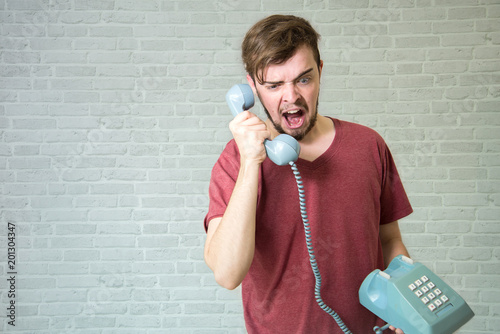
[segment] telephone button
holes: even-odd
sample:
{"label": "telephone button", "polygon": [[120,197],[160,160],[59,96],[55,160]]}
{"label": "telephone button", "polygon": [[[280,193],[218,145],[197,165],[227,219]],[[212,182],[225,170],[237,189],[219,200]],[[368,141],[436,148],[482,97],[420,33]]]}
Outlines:
{"label": "telephone button", "polygon": [[413,283],[409,285],[410,290],[413,291],[417,288],[415,284],[413,284]]}
{"label": "telephone button", "polygon": [[421,280],[416,280],[418,281],[415,281],[416,286],[419,287],[423,284]]}
{"label": "telephone button", "polygon": [[441,293],[442,293],[440,289],[435,289],[434,292],[437,296],[441,295]]}
{"label": "telephone button", "polygon": [[444,302],[446,302],[450,299],[445,295],[444,294],[441,298],[441,300]]}
{"label": "telephone button", "polygon": [[429,299],[426,297],[424,297],[421,299],[424,304],[425,304],[429,303]]}
{"label": "telephone button", "polygon": [[426,293],[430,290],[428,288],[424,286],[425,287],[421,287],[423,288],[421,289],[423,293]]}
{"label": "telephone button", "polygon": [[437,307],[440,307],[443,303],[442,304],[441,300],[437,299],[434,303]]}
{"label": "telephone button", "polygon": [[429,280],[427,276],[426,277],[425,275],[421,277],[421,279],[424,283],[428,281]]}
{"label": "telephone button", "polygon": [[434,293],[432,293],[432,292],[428,294],[428,298],[431,300],[435,299],[435,297],[436,297]]}
{"label": "telephone button", "polygon": [[423,295],[422,291],[418,290],[415,292],[415,293],[417,297],[421,297]]}
{"label": "telephone button", "polygon": [[436,308],[437,307],[433,304],[429,304],[428,307],[430,311],[434,311]]}
{"label": "telephone button", "polygon": [[433,289],[435,286],[436,285],[432,282],[429,282],[427,285],[427,286],[429,289]]}

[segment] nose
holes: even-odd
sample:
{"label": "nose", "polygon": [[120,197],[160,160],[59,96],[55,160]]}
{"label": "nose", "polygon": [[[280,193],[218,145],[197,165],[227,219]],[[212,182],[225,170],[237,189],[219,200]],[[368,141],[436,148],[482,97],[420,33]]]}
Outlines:
{"label": "nose", "polygon": [[293,103],[297,101],[298,100],[300,95],[298,91],[298,89],[295,83],[289,82],[285,84],[284,83],[283,92],[283,102]]}

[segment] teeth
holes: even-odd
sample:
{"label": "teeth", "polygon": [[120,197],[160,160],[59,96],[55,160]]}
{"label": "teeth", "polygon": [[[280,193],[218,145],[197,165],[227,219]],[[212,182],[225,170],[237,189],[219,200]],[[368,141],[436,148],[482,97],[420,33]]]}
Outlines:
{"label": "teeth", "polygon": [[289,114],[293,114],[298,113],[298,110],[294,110],[286,112]]}

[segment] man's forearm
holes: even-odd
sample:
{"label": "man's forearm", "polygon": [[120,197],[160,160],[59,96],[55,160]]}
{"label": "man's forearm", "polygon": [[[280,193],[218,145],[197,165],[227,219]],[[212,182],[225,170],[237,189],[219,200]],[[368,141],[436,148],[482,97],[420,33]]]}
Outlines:
{"label": "man's forearm", "polygon": [[391,261],[397,256],[399,255],[403,255],[409,257],[411,257],[410,256],[402,240],[392,240],[392,241],[383,246],[383,250],[384,260],[385,266],[388,266]]}
{"label": "man's forearm", "polygon": [[214,273],[216,281],[222,286],[229,289],[234,289],[240,284],[247,273],[253,260],[255,245],[255,224],[258,183],[259,164],[253,163],[243,164],[241,168],[227,208],[222,219],[215,219],[210,222],[207,237],[205,248],[205,261]]}
{"label": "man's forearm", "polygon": [[401,254],[409,257],[409,254],[403,242],[399,227],[398,221],[394,221],[394,222],[386,224],[380,226],[380,237],[382,248],[385,266],[389,265],[393,258]]}

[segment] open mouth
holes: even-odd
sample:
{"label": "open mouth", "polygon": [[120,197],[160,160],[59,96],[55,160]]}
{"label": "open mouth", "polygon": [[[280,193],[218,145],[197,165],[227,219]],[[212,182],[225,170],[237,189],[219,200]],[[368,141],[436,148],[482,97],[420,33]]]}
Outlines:
{"label": "open mouth", "polygon": [[301,109],[292,109],[294,110],[290,110],[283,113],[284,119],[286,120],[287,126],[291,129],[295,129],[300,127],[303,125],[304,121],[305,112]]}

